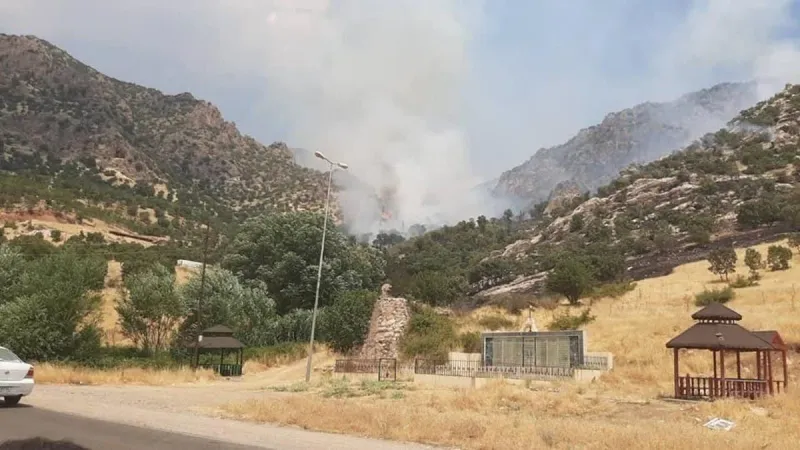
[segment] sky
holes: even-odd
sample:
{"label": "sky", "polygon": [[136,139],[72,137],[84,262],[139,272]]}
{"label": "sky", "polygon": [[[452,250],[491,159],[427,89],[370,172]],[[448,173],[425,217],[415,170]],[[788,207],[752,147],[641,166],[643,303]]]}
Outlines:
{"label": "sky", "polygon": [[[796,0],[183,0],[0,0],[0,32],[38,35],[106,74],[174,94],[187,91],[218,106],[227,120],[266,144],[280,140],[295,147],[319,150],[335,160],[344,161],[359,178],[394,195],[396,215],[407,223],[467,217],[486,208],[482,194],[464,194],[473,186],[525,161],[539,148],[562,143],[584,127],[597,123],[608,113],[646,101],[663,101],[725,81],[762,80],[764,98],[788,82],[800,81],[800,14]],[[351,220],[370,228],[374,204],[356,194],[342,197]]]}

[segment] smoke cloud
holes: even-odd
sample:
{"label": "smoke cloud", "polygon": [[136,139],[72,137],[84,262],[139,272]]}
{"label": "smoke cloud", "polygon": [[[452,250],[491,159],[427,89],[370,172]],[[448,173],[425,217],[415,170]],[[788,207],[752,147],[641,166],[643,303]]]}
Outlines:
{"label": "smoke cloud", "polygon": [[483,213],[496,214],[506,206],[474,187],[528,158],[538,148],[562,143],[582,128],[600,121],[606,113],[646,101],[665,101],[721,81],[759,80],[762,99],[800,78],[800,47],[794,35],[798,22],[790,0],[703,0],[651,3],[628,0],[592,0],[524,2],[473,0],[129,0],[0,0],[0,30],[44,37],[109,75],[175,93],[187,91],[220,105],[225,116],[262,141],[284,140],[291,147],[318,150],[350,166],[349,177],[337,177],[345,189],[340,196],[348,226],[355,232],[375,232],[379,229],[382,206],[392,215],[383,227],[401,229],[416,223],[450,223]]}

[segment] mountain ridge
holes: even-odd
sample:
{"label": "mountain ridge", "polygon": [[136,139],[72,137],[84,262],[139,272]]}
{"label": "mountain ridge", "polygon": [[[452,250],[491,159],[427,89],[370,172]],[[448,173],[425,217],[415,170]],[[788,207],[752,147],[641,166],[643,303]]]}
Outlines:
{"label": "mountain ridge", "polygon": [[279,142],[266,146],[239,132],[234,123],[225,120],[218,108],[209,102],[197,99],[190,93],[169,95],[157,90],[109,77],[76,59],[50,42],[36,37],[0,34],[0,141],[6,161],[22,155],[59,163],[74,161],[109,172],[114,171],[134,184],[162,185],[165,195],[186,196],[204,192],[206,197],[215,197],[231,210],[254,209],[283,211],[296,210],[320,210],[324,203],[327,182],[325,174],[295,164],[288,146]]}
{"label": "mountain ridge", "polygon": [[721,83],[706,89],[688,93],[670,102],[645,102],[623,110],[606,114],[600,123],[582,129],[563,144],[538,150],[526,161],[500,175],[492,191],[496,197],[508,197],[525,204],[527,208],[548,198],[555,186],[564,181],[572,181],[591,191],[608,182],[627,166],[634,163],[646,163],[679,149],[703,134],[723,126],[740,111],[757,101],[757,85],[754,81]]}

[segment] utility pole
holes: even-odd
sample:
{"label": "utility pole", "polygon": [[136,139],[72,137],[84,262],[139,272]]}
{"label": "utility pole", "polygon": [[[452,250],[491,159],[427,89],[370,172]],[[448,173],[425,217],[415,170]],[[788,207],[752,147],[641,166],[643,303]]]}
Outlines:
{"label": "utility pole", "polygon": [[199,365],[199,347],[200,343],[199,338],[202,331],[201,310],[202,312],[202,302],[204,298],[205,290],[206,271],[208,247],[210,231],[210,216],[206,214],[204,243],[203,248],[203,256],[201,272],[200,292],[199,293],[197,305],[196,318],[197,333],[195,345],[195,353],[196,369]]}
{"label": "utility pole", "polygon": [[324,254],[326,234],[329,211],[329,206],[331,191],[333,173],[336,167],[346,170],[349,166],[341,162],[334,162],[327,158],[320,152],[316,150],[315,156],[329,163],[329,172],[323,224],[318,270],[316,284],[316,288],[314,304],[312,315],[312,320],[305,378],[306,383],[310,382],[312,367],[312,363],[316,323],[317,316],[322,272],[322,265],[324,261]]}

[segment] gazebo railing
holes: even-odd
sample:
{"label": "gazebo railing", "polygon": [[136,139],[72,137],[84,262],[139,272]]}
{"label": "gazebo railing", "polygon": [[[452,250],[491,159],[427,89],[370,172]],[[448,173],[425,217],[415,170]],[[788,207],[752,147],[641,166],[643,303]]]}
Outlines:
{"label": "gazebo railing", "polygon": [[678,379],[678,396],[681,398],[702,398],[731,397],[754,398],[760,397],[768,394],[769,390],[768,380],[746,379],[738,379],[730,378],[722,379],[711,377],[694,377],[687,375]]}
{"label": "gazebo railing", "polygon": [[205,369],[210,369],[221,376],[242,376],[243,372],[243,367],[239,364],[200,364],[199,367]]}

